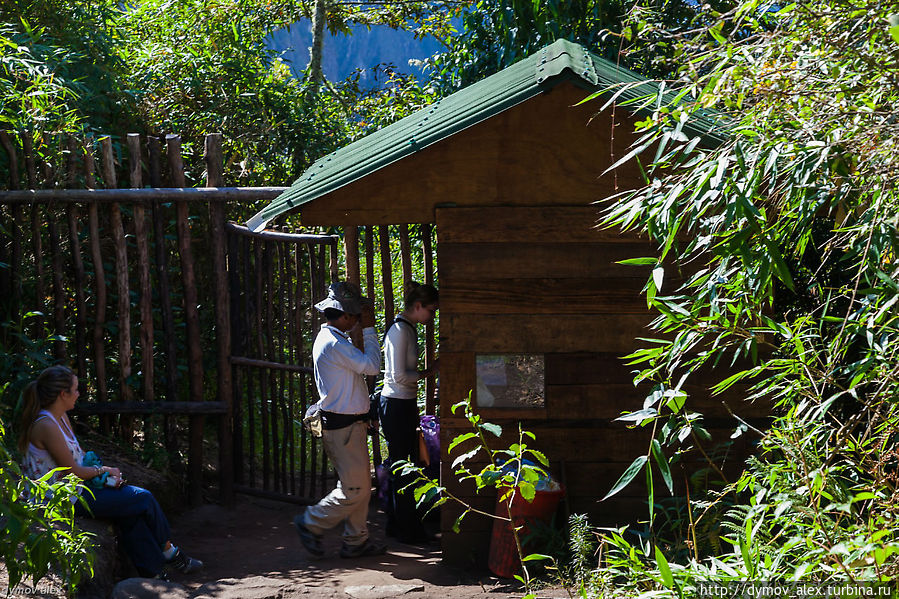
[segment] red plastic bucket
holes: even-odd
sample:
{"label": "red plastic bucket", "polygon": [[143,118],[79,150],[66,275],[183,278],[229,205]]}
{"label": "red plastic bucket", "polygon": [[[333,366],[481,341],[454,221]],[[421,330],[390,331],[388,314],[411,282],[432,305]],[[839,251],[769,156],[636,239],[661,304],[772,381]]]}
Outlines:
{"label": "red plastic bucket", "polygon": [[[511,578],[522,570],[514,539],[512,522],[494,520],[489,552],[488,567],[496,576]],[[548,524],[556,510],[559,502],[564,494],[564,487],[558,490],[548,491],[538,490],[532,502],[528,502],[520,494],[516,494],[511,507],[511,511],[514,525],[523,527],[519,532],[519,540],[528,534],[528,524],[538,520]],[[508,516],[506,504],[498,499],[505,493],[507,489],[499,489],[495,514],[502,516]],[[523,549],[524,555],[532,553],[534,549],[524,544]]]}

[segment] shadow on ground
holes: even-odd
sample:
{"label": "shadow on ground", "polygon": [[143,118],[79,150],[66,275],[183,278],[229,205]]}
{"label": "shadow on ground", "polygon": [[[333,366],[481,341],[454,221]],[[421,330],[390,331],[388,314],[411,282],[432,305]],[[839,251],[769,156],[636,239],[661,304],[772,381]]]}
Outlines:
{"label": "shadow on ground", "polygon": [[[203,560],[207,567],[193,575],[176,577],[176,581],[196,592],[202,585],[203,596],[266,596],[264,589],[240,590],[240,581],[257,586],[289,584],[292,592],[305,597],[345,597],[347,587],[388,587],[398,585],[405,587],[404,597],[440,597],[460,599],[517,595],[508,581],[495,578],[485,571],[481,572],[450,567],[442,563],[439,545],[421,547],[403,544],[387,538],[388,552],[382,556],[343,560],[338,555],[341,542],[337,528],[325,536],[326,557],[312,561],[302,548],[291,521],[303,507],[269,500],[240,496],[234,510],[211,504],[185,511],[173,519],[173,537],[190,554]],[[371,534],[375,539],[383,539],[383,514],[372,507]]]}

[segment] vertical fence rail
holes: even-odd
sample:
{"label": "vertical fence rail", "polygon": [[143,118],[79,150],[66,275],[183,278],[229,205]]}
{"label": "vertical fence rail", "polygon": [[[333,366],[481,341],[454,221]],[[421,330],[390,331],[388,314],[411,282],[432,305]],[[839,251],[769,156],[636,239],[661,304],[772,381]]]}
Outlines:
{"label": "vertical fence rail", "polygon": [[[86,334],[87,328],[86,304],[84,291],[86,287],[86,274],[81,250],[80,231],[80,212],[77,204],[70,204],[65,207],[68,225],[70,255],[71,253],[74,279],[75,305],[75,336],[77,372],[80,374],[79,387],[82,392],[86,391],[87,377]],[[79,150],[79,145],[75,137],[68,137],[68,151],[67,188],[75,188],[78,168]]]}
{"label": "vertical fence rail", "polygon": [[[435,285],[434,266],[434,260],[432,244],[432,228],[430,224],[424,223],[421,229],[424,268],[425,272],[425,284]],[[426,346],[425,350],[426,356],[426,367],[430,367],[435,358],[436,341],[435,336],[435,326],[433,320],[426,325]],[[432,374],[426,378],[426,414],[435,414],[437,405],[436,396],[436,376]]]}

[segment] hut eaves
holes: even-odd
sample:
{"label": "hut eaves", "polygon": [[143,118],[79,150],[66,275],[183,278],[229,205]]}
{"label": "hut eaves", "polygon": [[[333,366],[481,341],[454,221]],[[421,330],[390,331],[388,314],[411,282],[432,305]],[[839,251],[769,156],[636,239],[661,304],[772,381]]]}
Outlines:
{"label": "hut eaves", "polygon": [[[582,46],[565,40],[559,40],[501,71],[448,96],[392,124],[331,153],[315,162],[289,188],[247,222],[247,227],[254,231],[262,230],[271,220],[461,131],[567,81],[589,91],[620,89],[618,100],[621,105],[632,104],[631,111],[642,112],[652,108],[638,105],[640,99],[657,93],[659,85],[588,51]],[[719,124],[713,119],[701,118],[685,125],[684,132],[718,143],[723,138],[715,132]]]}

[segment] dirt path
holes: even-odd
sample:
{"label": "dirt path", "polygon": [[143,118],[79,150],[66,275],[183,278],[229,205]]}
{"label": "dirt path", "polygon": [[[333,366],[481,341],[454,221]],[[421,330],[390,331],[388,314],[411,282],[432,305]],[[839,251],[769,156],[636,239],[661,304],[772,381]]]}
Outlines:
{"label": "dirt path", "polygon": [[[292,525],[292,519],[303,507],[254,498],[240,497],[234,511],[210,504],[182,513],[173,519],[174,538],[191,554],[203,560],[207,566],[196,575],[176,577],[176,581],[205,596],[251,598],[282,597],[354,597],[358,599],[397,596],[413,599],[427,597],[459,599],[521,597],[514,587],[486,572],[470,572],[442,565],[438,546],[423,548],[402,544],[387,538],[388,550],[387,555],[351,560],[338,558],[340,539],[335,529],[325,536],[326,558],[311,561],[301,545]],[[373,509],[371,533],[377,539],[383,539],[383,515]]]}

